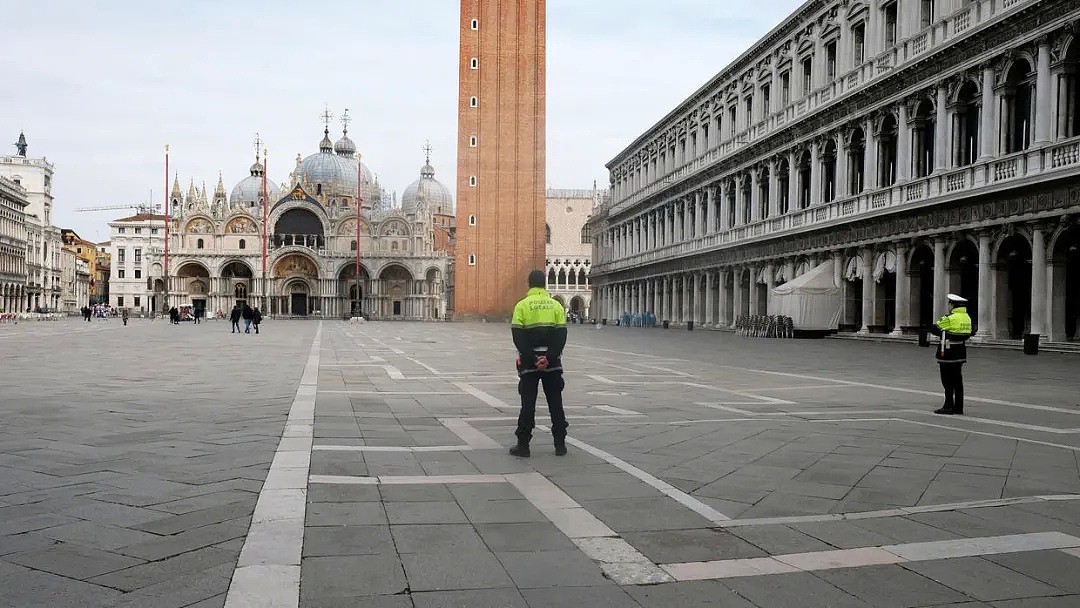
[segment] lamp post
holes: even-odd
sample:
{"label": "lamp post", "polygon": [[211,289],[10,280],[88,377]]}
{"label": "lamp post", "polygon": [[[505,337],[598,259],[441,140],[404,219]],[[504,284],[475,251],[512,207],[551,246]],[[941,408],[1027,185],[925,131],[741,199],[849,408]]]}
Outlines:
{"label": "lamp post", "polygon": [[169,278],[169,251],[170,225],[169,184],[168,180],[169,172],[169,145],[165,145],[165,173],[164,206],[164,252],[163,275],[164,284],[162,308],[163,311],[168,310]]}

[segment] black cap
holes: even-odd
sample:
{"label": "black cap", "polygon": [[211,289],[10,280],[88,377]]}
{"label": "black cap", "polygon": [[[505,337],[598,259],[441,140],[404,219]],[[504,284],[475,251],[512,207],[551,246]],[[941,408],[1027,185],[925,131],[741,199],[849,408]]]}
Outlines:
{"label": "black cap", "polygon": [[530,288],[545,287],[546,283],[546,276],[544,272],[540,270],[532,270],[528,276],[528,285]]}

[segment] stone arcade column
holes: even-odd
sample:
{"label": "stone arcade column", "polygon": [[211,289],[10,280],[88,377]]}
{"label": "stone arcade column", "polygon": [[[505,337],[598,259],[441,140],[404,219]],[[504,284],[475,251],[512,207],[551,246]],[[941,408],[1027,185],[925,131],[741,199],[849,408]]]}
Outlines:
{"label": "stone arcade column", "polygon": [[991,233],[984,230],[978,234],[979,249],[978,254],[978,299],[977,322],[978,330],[976,337],[981,340],[992,338],[994,329],[993,324],[992,287],[991,244]]}
{"label": "stone arcade column", "polygon": [[710,270],[706,273],[705,308],[705,320],[703,324],[704,327],[712,326],[715,322],[715,306],[716,300],[713,294],[716,284],[714,271]]}
{"label": "stone arcade column", "polygon": [[760,171],[755,168],[750,170],[751,178],[751,209],[749,221],[755,222],[761,219],[761,207],[762,203],[761,198],[761,182]]}
{"label": "stone arcade column", "polygon": [[730,326],[731,322],[729,318],[730,302],[728,299],[726,289],[726,279],[730,269],[720,269],[717,279],[718,294],[717,299],[717,312],[718,316],[717,323],[717,327],[726,326]]}
{"label": "stone arcade column", "polygon": [[902,335],[902,328],[910,325],[909,315],[910,311],[910,278],[908,274],[907,251],[905,242],[897,242],[895,246],[896,266],[895,316],[895,326],[890,335],[898,336]]}
{"label": "stone arcade column", "polygon": [[947,306],[946,299],[947,289],[945,263],[945,240],[940,237],[934,239],[933,244],[934,259],[933,290],[933,316],[935,321],[943,316],[946,312]]}
{"label": "stone arcade column", "polygon": [[736,267],[733,271],[733,293],[731,311],[732,328],[734,327],[736,319],[743,313],[742,306],[742,285],[741,276],[744,270]]}
{"label": "stone arcade column", "polygon": [[821,179],[823,171],[820,165],[821,153],[822,152],[820,142],[816,141],[811,143],[811,162],[810,167],[811,175],[810,179],[811,185],[810,197],[808,203],[811,208],[822,201],[821,190]]}
{"label": "stone arcade column", "polygon": [[936,89],[936,95],[935,104],[936,108],[934,154],[933,167],[927,167],[927,175],[931,172],[936,173],[944,171],[948,168],[949,149],[948,144],[948,130],[949,124],[946,106],[947,100],[947,87],[943,84],[939,84]]}
{"label": "stone arcade column", "polygon": [[[1030,316],[1031,314],[1030,334],[1046,335],[1047,285],[1047,275],[1046,250],[1043,227],[1037,225],[1032,228],[1032,256]],[[1040,45],[1040,58],[1042,49]]]}
{"label": "stone arcade column", "polygon": [[874,253],[871,248],[864,248],[860,253],[860,262],[862,277],[862,303],[861,326],[858,333],[865,334],[870,333],[870,326],[874,324],[874,314],[876,305],[875,290],[875,285],[872,274],[873,257]]}
{"label": "stone arcade column", "polygon": [[775,264],[769,263],[766,267],[766,291],[765,314],[773,314],[769,307],[770,299],[772,292],[776,285],[775,281],[776,269]]}
{"label": "stone arcade column", "polygon": [[777,156],[769,160],[769,175],[768,200],[762,202],[767,206],[768,212],[768,217],[774,218],[779,216],[779,205],[780,199],[778,170],[780,165]]}
{"label": "stone arcade column", "polygon": [[759,302],[759,297],[757,285],[758,277],[758,272],[756,268],[749,268],[749,306],[748,315],[755,315],[759,314],[758,310]]}
{"label": "stone arcade column", "polygon": [[691,289],[692,275],[688,274],[684,274],[682,277],[682,296],[681,315],[680,322],[684,323],[692,318],[690,305],[691,299]]}
{"label": "stone arcade column", "polygon": [[896,175],[897,177],[897,183],[903,183],[909,181],[911,174],[911,128],[908,121],[907,102],[902,100],[898,107],[897,161]]}
{"label": "stone arcade column", "polygon": [[695,209],[695,237],[700,237],[705,234],[706,227],[705,224],[705,210],[703,207],[703,198],[702,193],[699,191],[694,193]]}
{"label": "stone arcade column", "polygon": [[864,124],[864,140],[863,179],[864,191],[875,189],[879,187],[878,166],[878,146],[877,139],[874,132],[874,119],[867,119]]}
{"label": "stone arcade column", "polygon": [[979,161],[985,161],[993,157],[995,153],[995,143],[998,139],[994,131],[996,105],[994,90],[994,69],[990,64],[982,65],[982,84],[980,116],[980,131],[978,136],[980,149]]}
{"label": "stone arcade column", "polygon": [[[1050,67],[1050,46],[1049,37],[1045,36],[1038,40],[1038,50],[1035,93],[1036,97],[1035,132],[1034,144],[1045,144],[1051,142],[1053,122],[1051,118],[1052,98],[1051,88],[1052,82]],[[1036,331],[1032,328],[1032,333],[1043,333]],[[1034,327],[1034,307],[1032,323]]]}
{"label": "stone arcade column", "polygon": [[709,234],[716,231],[715,202],[716,188],[712,186],[708,186],[706,189],[706,203],[705,224],[706,222],[705,234]]}

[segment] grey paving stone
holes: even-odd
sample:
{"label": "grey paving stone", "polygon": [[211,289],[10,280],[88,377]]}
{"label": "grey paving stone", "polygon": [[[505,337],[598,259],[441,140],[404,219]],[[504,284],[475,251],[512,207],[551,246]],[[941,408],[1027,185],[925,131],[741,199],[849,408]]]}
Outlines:
{"label": "grey paving stone", "polygon": [[890,565],[819,571],[812,574],[873,606],[885,608],[896,607],[927,606],[942,604],[963,602],[969,599],[965,594],[958,592],[899,566]]}
{"label": "grey paving stone", "polygon": [[41,536],[68,543],[75,543],[90,547],[108,550],[157,539],[157,535],[132,529],[85,521],[81,521],[38,531]]}
{"label": "grey paving stone", "polygon": [[656,585],[628,587],[624,590],[644,608],[697,608],[722,606],[726,608],[765,608],[756,606],[719,582],[720,581],[700,581],[669,583]]}
{"label": "grey paving stone", "polygon": [[304,527],[303,556],[308,557],[349,555],[386,555],[394,553],[395,545],[388,526],[379,525],[375,526],[348,526]]}
{"label": "grey paving stone", "polygon": [[28,567],[78,580],[83,580],[143,563],[143,560],[118,554],[72,544],[62,544],[55,547],[4,556],[7,561]]}
{"label": "grey paving stone", "polygon": [[388,595],[403,592],[406,588],[406,581],[401,564],[395,556],[357,556],[307,557],[303,559],[301,567],[301,600],[305,602],[318,598],[352,598],[361,596]]}
{"label": "grey paving stone", "polygon": [[461,551],[486,551],[486,546],[471,524],[436,524],[434,525],[394,525],[390,528],[397,551],[402,554],[411,553],[455,553]]}
{"label": "grey paving stone", "polygon": [[761,549],[770,555],[830,550],[834,547],[820,540],[803,533],[787,525],[773,524],[769,525],[738,527],[729,529],[731,534]]}
{"label": "grey paving stone", "polygon": [[111,589],[42,571],[33,571],[14,577],[0,580],[0,601],[2,605],[20,608],[85,608],[89,606],[107,606],[109,602],[120,596],[121,592]]}
{"label": "grey paving stone", "polygon": [[377,487],[384,502],[450,502],[455,500],[448,486],[431,484],[419,485],[406,485],[383,485]]}
{"label": "grey paving stone", "polygon": [[622,535],[625,540],[655,563],[672,563],[761,557],[766,555],[765,551],[725,530],[709,529],[694,529],[692,530],[674,530],[639,532],[629,532]]}
{"label": "grey paving stone", "polygon": [[151,605],[155,608],[183,608],[218,596],[228,591],[234,566],[230,563],[221,565],[139,589],[137,592],[124,594],[107,606],[111,608],[133,608]]}
{"label": "grey paving stone", "polygon": [[372,485],[310,484],[308,488],[308,495],[307,499],[309,503],[332,502],[378,502],[382,500],[379,487]]}
{"label": "grey paving stone", "polygon": [[214,545],[228,540],[242,537],[247,534],[250,521],[250,516],[192,529],[173,535],[116,549],[117,552],[151,561],[158,560]]}
{"label": "grey paving stone", "polygon": [[722,583],[758,606],[765,607],[806,606],[827,606],[831,608],[867,608],[871,605],[809,573],[780,574],[768,576],[725,579]]}
{"label": "grey paving stone", "polygon": [[994,608],[1073,608],[1080,604],[1080,595],[1069,595],[1067,596],[1033,598],[1010,600],[994,602],[990,605]]}
{"label": "grey paving stone", "polygon": [[474,524],[503,523],[527,523],[548,521],[546,517],[529,502],[523,499],[515,500],[465,501],[458,502],[469,521]]}
{"label": "grey paving stone", "polygon": [[377,525],[388,525],[385,509],[380,502],[333,502],[321,503],[309,503],[306,512],[306,525],[310,526]]}
{"label": "grey paving stone", "polygon": [[573,549],[576,547],[562,532],[551,523],[543,523],[477,524],[475,528],[486,544],[494,552],[516,551],[535,551]]}
{"label": "grey paving stone", "polygon": [[978,600],[987,601],[1063,595],[1064,591],[1038,581],[1008,568],[980,558],[960,558],[956,559],[906,563],[902,566]]}
{"label": "grey paving stone", "polygon": [[893,544],[894,540],[889,536],[872,531],[854,524],[852,520],[842,521],[808,522],[789,524],[792,528],[822,541],[835,547],[843,549]]}
{"label": "grey paving stone", "polygon": [[638,498],[587,501],[580,504],[614,530],[621,533],[636,531],[684,529],[701,528],[708,526],[710,522],[696,513],[666,497]]}
{"label": "grey paving stone", "polygon": [[571,606],[587,606],[591,608],[640,608],[641,604],[632,598],[623,590],[612,584],[593,587],[555,587],[528,589],[521,591],[528,603],[528,608],[565,608]]}
{"label": "grey paving stone", "polygon": [[209,547],[157,561],[135,566],[93,578],[89,582],[125,591],[133,591],[178,578],[223,564],[234,565],[240,549],[228,551],[215,547]]}
{"label": "grey paving stone", "polygon": [[37,532],[29,532],[13,535],[0,535],[0,557],[16,553],[37,550],[58,545],[57,541]]}
{"label": "grey paving stone", "polygon": [[984,559],[1023,574],[1069,593],[1080,593],[1080,579],[1077,575],[1080,570],[1080,558],[1060,551],[1040,551],[1036,552],[1011,553],[985,556]]}
{"label": "grey paving stone", "polygon": [[384,502],[387,516],[391,524],[447,524],[468,523],[467,518],[456,502],[443,501],[445,502]]}
{"label": "grey paving stone", "polygon": [[300,602],[300,608],[413,608],[414,604],[410,595],[380,595],[378,596],[348,597],[324,597],[306,598]]}
{"label": "grey paving stone", "polygon": [[605,584],[606,580],[598,565],[579,551],[532,551],[528,552],[500,552],[495,554],[519,589],[547,587],[585,587]]}
{"label": "grey paving stone", "polygon": [[486,551],[462,551],[454,553],[418,553],[401,555],[411,591],[434,591],[510,587],[515,586],[496,556]]}
{"label": "grey paving stone", "polygon": [[521,594],[518,590],[510,588],[500,589],[479,589],[464,591],[454,591],[420,592],[412,594],[413,605],[417,608],[532,608],[531,604],[527,605]]}

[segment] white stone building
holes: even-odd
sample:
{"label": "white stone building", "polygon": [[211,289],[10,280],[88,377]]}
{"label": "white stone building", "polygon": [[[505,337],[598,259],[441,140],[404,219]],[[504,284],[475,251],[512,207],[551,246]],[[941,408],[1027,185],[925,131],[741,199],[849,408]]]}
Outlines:
{"label": "white stone building", "polygon": [[[422,166],[419,178],[405,189],[400,206],[395,206],[356,153],[356,146],[346,133],[332,144],[327,127],[317,152],[302,159],[299,154],[284,190],[264,175],[264,165],[257,160],[227,196],[221,176],[211,197],[191,185],[185,196],[175,180],[171,195],[169,285],[169,304],[205,310],[207,314],[226,313],[237,303],[245,302],[269,315],[340,317],[360,313],[369,318],[427,320],[444,319],[448,303],[448,280],[452,266],[449,227],[435,218],[453,215],[453,200],[448,190],[437,181],[429,161]],[[165,291],[160,257],[154,258],[151,300],[156,301]],[[358,179],[362,203],[357,214]],[[122,266],[114,253],[113,268]],[[361,276],[357,286],[358,256]],[[267,248],[264,266],[263,240]]]}
{"label": "white stone building", "polygon": [[0,313],[20,312],[25,310],[25,293],[27,281],[27,233],[25,224],[26,192],[20,185],[4,177],[0,177]]}
{"label": "white stone building", "polygon": [[116,308],[127,308],[136,315],[159,312],[162,301],[161,297],[149,292],[148,285],[151,267],[163,253],[165,220],[163,215],[143,212],[109,222],[111,238],[108,247],[111,262],[108,297],[109,304]]}
{"label": "white stone building", "polygon": [[61,302],[60,311],[73,314],[79,312],[82,307],[87,305],[89,301],[89,283],[90,275],[88,262],[79,258],[76,250],[69,246],[62,246],[61,251],[61,269],[62,281]]}
{"label": "white stone building", "polygon": [[589,279],[590,268],[592,263],[592,240],[588,230],[588,220],[606,193],[591,189],[547,189],[546,194],[546,257],[547,289],[552,296],[563,304],[567,311],[572,311],[587,318],[590,314],[592,295]]}
{"label": "white stone building", "polygon": [[24,311],[54,311],[59,309],[62,290],[60,260],[62,243],[60,229],[52,224],[53,197],[51,191],[54,167],[46,158],[27,158],[27,145],[24,133],[20,135],[16,144],[17,154],[0,156],[0,177],[4,177],[18,185],[24,190],[27,204],[25,208],[25,239],[26,284],[21,294],[18,309]]}
{"label": "white stone building", "polygon": [[770,288],[828,260],[846,296],[841,330],[907,333],[932,322],[945,311],[945,293],[955,291],[969,298],[981,339],[1009,339],[1033,332],[1053,340],[1077,339],[1080,304],[1080,92],[1078,81],[1080,4],[1066,0],[810,0],[642,135],[608,164],[613,199],[593,221],[595,240],[593,280],[604,313],[654,311],[659,319],[729,327],[739,315],[767,314]]}

